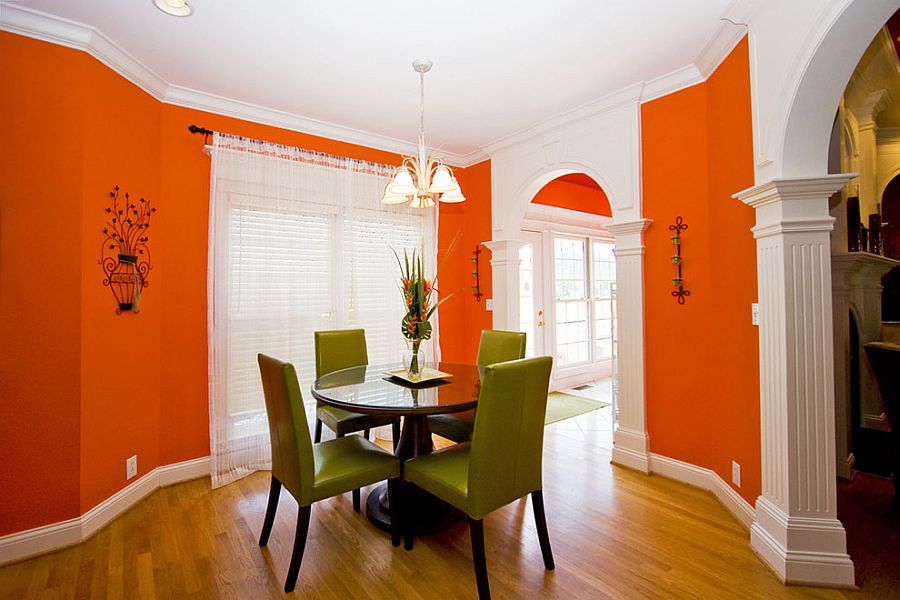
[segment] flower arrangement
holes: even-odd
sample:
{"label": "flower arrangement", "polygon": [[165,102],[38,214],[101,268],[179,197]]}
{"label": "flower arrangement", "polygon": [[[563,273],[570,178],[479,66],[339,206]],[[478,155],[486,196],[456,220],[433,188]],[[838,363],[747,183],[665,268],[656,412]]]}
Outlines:
{"label": "flower arrangement", "polygon": [[425,278],[424,251],[417,253],[414,249],[411,256],[405,249],[402,262],[396,251],[394,251],[401,273],[400,288],[406,311],[401,323],[401,332],[410,344],[411,356],[407,369],[410,376],[415,377],[420,374],[419,350],[421,342],[431,338],[433,329],[429,320],[440,304],[447,300],[450,295],[435,303],[433,297],[437,290],[434,285],[434,281]]}

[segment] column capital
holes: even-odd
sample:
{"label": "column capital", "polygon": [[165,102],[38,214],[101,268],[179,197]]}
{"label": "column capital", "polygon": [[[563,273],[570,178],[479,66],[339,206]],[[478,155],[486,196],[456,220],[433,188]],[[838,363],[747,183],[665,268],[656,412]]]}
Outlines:
{"label": "column capital", "polygon": [[503,264],[507,261],[514,260],[518,265],[519,257],[518,252],[527,242],[522,240],[510,239],[503,239],[501,240],[493,240],[482,242],[482,246],[487,247],[491,252],[491,264],[495,266]]}
{"label": "column capital", "polygon": [[779,234],[790,233],[831,232],[835,219],[829,215],[828,201],[831,196],[845,186],[856,174],[849,174],[835,174],[812,178],[775,179],[736,193],[733,197],[756,209],[756,226],[751,229],[757,239]]}
{"label": "column capital", "polygon": [[626,221],[614,222],[604,226],[615,238],[615,252],[617,256],[623,256],[627,254],[643,254],[644,250],[643,237],[644,232],[652,225],[652,219],[640,219],[632,221]]}

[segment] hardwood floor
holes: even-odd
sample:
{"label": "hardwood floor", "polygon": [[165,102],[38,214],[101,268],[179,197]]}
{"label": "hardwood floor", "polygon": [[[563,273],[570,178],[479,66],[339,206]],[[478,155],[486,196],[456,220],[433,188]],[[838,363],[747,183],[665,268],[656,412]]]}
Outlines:
{"label": "hardwood floor", "polygon": [[[709,493],[660,477],[649,477],[610,465],[610,417],[608,408],[548,426],[545,444],[545,502],[556,571],[544,569],[530,501],[518,501],[485,518],[485,543],[493,598],[873,598],[865,588],[857,592],[783,586],[749,549],[748,534]],[[281,598],[298,507],[288,494],[283,494],[268,547],[263,550],[256,544],[265,511],[269,473],[259,473],[212,492],[207,478],[161,489],[86,542],[69,549],[0,569],[0,598]],[[389,535],[373,527],[363,514],[353,513],[350,494],[314,505],[306,553],[294,596],[308,598],[474,598],[476,594],[468,531],[465,521],[440,534],[417,538],[413,552],[391,547]]]}

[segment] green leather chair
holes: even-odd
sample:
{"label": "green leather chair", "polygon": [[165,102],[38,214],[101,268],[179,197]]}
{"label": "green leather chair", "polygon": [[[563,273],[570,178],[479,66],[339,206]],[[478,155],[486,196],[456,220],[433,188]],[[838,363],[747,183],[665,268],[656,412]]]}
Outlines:
{"label": "green leather chair", "polygon": [[[526,334],[522,332],[515,332],[495,330],[482,330],[477,357],[477,365],[482,366],[524,358],[526,349]],[[474,422],[474,410],[462,413],[429,416],[428,420],[431,431],[445,438],[458,443],[466,441],[470,439]]]}
{"label": "green leather chair", "polygon": [[[281,490],[284,486],[299,504],[299,511],[292,554],[284,588],[286,592],[291,592],[295,587],[304,551],[312,506],[314,502],[387,479],[391,491],[399,484],[400,468],[399,459],[361,436],[348,436],[316,444],[311,444],[305,409],[294,365],[260,354],[258,358],[268,418],[272,451],[272,475],[267,508],[259,541],[260,547],[267,544],[273,524]],[[392,544],[399,547],[400,529],[394,525],[392,532]],[[397,521],[392,513],[392,524]]]}
{"label": "green leather chair", "polygon": [[[316,378],[335,371],[358,366],[368,365],[368,360],[364,329],[315,331]],[[400,435],[400,422],[398,418],[360,414],[325,405],[320,402],[317,406],[314,442],[321,442],[322,424],[326,425],[339,437],[362,430],[367,439],[371,428],[388,425],[392,426],[393,439],[395,449]]]}
{"label": "green leather chair", "polygon": [[[531,494],[539,541],[546,570],[554,569],[542,498],[542,455],[544,424],[552,361],[548,356],[495,364],[485,368],[471,442],[462,443],[409,460],[403,465],[404,479],[468,514],[477,587],[481,600],[490,597],[483,538],[483,518],[491,512],[527,494]],[[406,521],[406,550],[412,550],[414,524],[410,513]]]}

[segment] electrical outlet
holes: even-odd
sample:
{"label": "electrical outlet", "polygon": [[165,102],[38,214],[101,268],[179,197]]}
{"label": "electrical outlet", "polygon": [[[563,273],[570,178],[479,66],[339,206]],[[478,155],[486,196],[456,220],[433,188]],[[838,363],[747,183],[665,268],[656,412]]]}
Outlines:
{"label": "electrical outlet", "polygon": [[126,479],[130,479],[134,478],[137,474],[137,456],[135,455],[126,460]]}
{"label": "electrical outlet", "polygon": [[760,316],[759,307],[758,303],[751,303],[751,315],[752,325],[758,326],[760,321]]}
{"label": "electrical outlet", "polygon": [[491,299],[486,299],[485,302],[485,306],[487,311],[492,311],[493,309],[493,300]]}
{"label": "electrical outlet", "polygon": [[738,487],[741,487],[741,468],[739,464],[732,460],[732,483]]}

